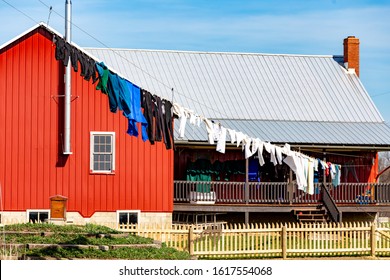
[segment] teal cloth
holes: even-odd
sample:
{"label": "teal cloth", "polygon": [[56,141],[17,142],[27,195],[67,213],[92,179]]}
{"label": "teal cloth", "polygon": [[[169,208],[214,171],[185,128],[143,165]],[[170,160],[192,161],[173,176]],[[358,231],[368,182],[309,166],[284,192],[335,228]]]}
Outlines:
{"label": "teal cloth", "polygon": [[[212,178],[211,175],[213,171],[212,170],[212,166],[210,161],[206,159],[199,159],[195,162],[189,162],[187,167],[186,178],[187,176],[187,181],[196,182],[211,182]],[[212,190],[211,189],[210,183],[197,183],[196,186],[196,191],[199,192],[208,193]]]}

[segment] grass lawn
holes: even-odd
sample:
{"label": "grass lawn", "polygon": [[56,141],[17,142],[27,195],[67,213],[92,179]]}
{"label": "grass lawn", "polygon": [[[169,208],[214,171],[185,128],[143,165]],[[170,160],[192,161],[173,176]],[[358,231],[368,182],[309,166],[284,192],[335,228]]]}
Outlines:
{"label": "grass lawn", "polygon": [[[181,252],[172,248],[168,248],[165,244],[157,244],[151,239],[129,234],[125,234],[107,227],[90,224],[84,226],[66,225],[62,226],[50,224],[39,224],[28,223],[24,224],[5,225],[2,240],[1,256],[4,258],[9,255],[17,255],[19,259],[33,258],[34,259],[140,259],[190,259],[188,252]],[[27,244],[53,244],[54,246],[39,248],[28,248],[33,246]],[[140,248],[126,247],[112,249],[112,245],[122,245],[130,246],[143,244]],[[60,245],[83,245],[85,246],[65,247]]]}

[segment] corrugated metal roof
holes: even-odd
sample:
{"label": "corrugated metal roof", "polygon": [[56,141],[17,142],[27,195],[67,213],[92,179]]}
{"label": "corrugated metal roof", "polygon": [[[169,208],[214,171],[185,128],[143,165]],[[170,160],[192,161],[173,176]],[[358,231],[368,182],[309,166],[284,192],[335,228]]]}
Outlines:
{"label": "corrugated metal roof", "polygon": [[166,51],[86,48],[86,50],[135,84],[167,99],[172,100],[172,88],[174,88],[173,100],[209,118],[216,118],[250,120],[268,120],[334,122],[383,122],[382,118],[357,76],[353,73],[348,73],[340,63],[342,59],[338,56],[281,55],[242,53],[225,53]]}
{"label": "corrugated metal roof", "polygon": [[[336,122],[306,122],[296,121],[242,120],[215,120],[224,126],[244,133],[251,137],[258,138],[264,141],[268,141],[272,143],[309,144],[342,145],[365,145],[388,146],[390,142],[390,127],[384,123],[358,123]],[[207,142],[207,132],[204,123],[199,127],[188,124],[185,131],[185,138],[179,139],[177,129],[179,125],[175,124],[175,139],[181,141],[198,141]],[[231,139],[227,135],[227,140]]]}

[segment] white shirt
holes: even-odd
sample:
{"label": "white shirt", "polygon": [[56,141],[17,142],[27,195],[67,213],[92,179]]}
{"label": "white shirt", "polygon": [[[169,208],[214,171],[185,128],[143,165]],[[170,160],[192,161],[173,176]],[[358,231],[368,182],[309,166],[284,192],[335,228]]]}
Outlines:
{"label": "white shirt", "polygon": [[178,104],[174,102],[173,107],[173,113],[179,117],[179,136],[180,138],[184,138],[186,123],[187,116],[186,113],[186,109]]}
{"label": "white shirt", "polygon": [[225,153],[226,143],[226,128],[225,128],[221,126],[221,131],[219,139],[217,143],[217,145],[216,150],[221,153]]}
{"label": "white shirt", "polygon": [[231,129],[227,129],[227,130],[229,133],[230,138],[231,140],[231,144],[235,143],[236,141],[236,131]]}
{"label": "white shirt", "polygon": [[271,157],[270,161],[275,165],[279,164],[278,163],[277,160],[275,156],[275,145],[272,144],[268,142],[266,142],[265,144],[264,142],[264,147],[269,154],[270,152],[270,157]]}
{"label": "white shirt", "polygon": [[214,125],[212,121],[206,118],[204,118],[204,123],[205,123],[208,135],[208,143],[210,144],[214,144]]}
{"label": "white shirt", "polygon": [[265,143],[260,140],[258,140],[258,150],[257,148],[258,154],[258,158],[260,166],[263,166],[265,163],[262,153],[263,153],[264,144]]}
{"label": "white shirt", "polygon": [[[252,156],[256,151],[253,151],[253,139],[249,137],[246,137],[244,141],[245,143],[245,159],[246,159]],[[252,150],[251,147],[251,143],[252,145]]]}

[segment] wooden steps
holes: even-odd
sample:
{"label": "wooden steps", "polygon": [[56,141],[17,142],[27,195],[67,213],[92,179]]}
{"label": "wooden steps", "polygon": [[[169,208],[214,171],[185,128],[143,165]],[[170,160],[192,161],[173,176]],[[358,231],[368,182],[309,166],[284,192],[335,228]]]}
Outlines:
{"label": "wooden steps", "polygon": [[325,210],[325,209],[320,208],[318,209],[297,209],[293,210],[293,212],[298,222],[307,223],[324,223],[329,222],[329,218]]}

